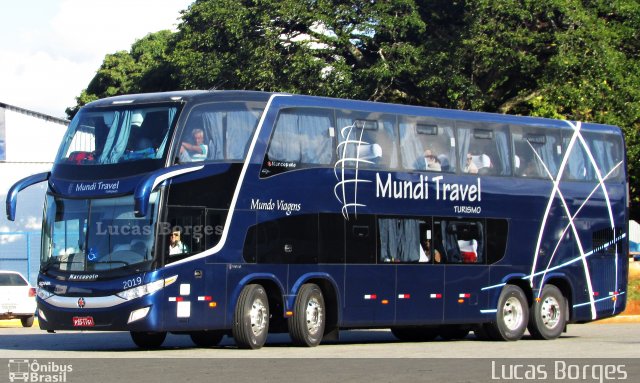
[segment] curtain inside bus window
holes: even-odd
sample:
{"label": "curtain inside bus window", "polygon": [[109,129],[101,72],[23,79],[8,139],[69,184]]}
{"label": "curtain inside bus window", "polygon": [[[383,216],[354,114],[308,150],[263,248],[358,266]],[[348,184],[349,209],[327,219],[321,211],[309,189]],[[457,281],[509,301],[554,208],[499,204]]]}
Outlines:
{"label": "curtain inside bus window", "polygon": [[597,134],[591,133],[583,133],[583,136],[587,143],[591,153],[595,160],[602,177],[610,181],[615,180],[620,181],[623,173],[623,167],[622,163],[623,159],[622,150],[622,144],[618,138],[612,135]]}
{"label": "curtain inside bus window", "polygon": [[[207,134],[208,140],[208,160],[224,160],[224,143],[223,134],[224,130],[223,113],[209,112],[211,113],[205,113],[201,116],[194,117],[190,117],[187,127],[197,125],[198,123],[202,123],[202,125]],[[186,132],[189,129],[185,129]]]}
{"label": "curtain inside bus window", "polygon": [[298,121],[299,125],[301,154],[302,163],[309,164],[330,164],[332,156],[332,137],[330,136],[331,120],[328,116],[324,115],[301,114]]}
{"label": "curtain inside bus window", "polygon": [[268,160],[276,161],[306,164],[330,164],[332,156],[331,118],[328,111],[304,109],[281,112],[280,114],[270,144],[268,152]]}
{"label": "curtain inside bus window", "polygon": [[505,130],[495,130],[495,140],[498,160],[496,161],[496,165],[500,164],[499,165],[498,174],[504,176],[511,175],[511,159],[510,152],[509,148],[510,144],[508,137],[508,132]]}
{"label": "curtain inside bus window", "polygon": [[569,151],[568,159],[562,177],[563,179],[571,181],[583,181],[592,180],[595,178],[595,174],[593,166],[580,140],[576,139],[572,147],[568,148],[571,141],[571,137],[565,136],[563,140],[565,151]]}
{"label": "curtain inside bus window", "polygon": [[250,141],[257,126],[261,111],[258,106],[254,106],[247,103],[214,103],[197,107],[191,113],[183,134],[184,138],[190,138],[186,135],[194,128],[202,128],[205,132],[205,143],[208,147],[207,160],[244,160],[248,151]]}
{"label": "curtain inside bus window", "polygon": [[300,139],[298,129],[298,115],[291,113],[281,113],[279,117],[272,136],[268,152],[268,160],[295,163],[300,163],[301,157]]}
{"label": "curtain inside bus window", "polygon": [[543,178],[556,177],[561,160],[559,147],[560,143],[559,133],[546,129],[532,128],[528,127],[512,126],[512,132],[515,154],[515,174],[524,177]]}
{"label": "curtain inside bus window", "polygon": [[118,162],[126,149],[131,129],[131,111],[126,110],[122,112],[114,112],[111,124],[108,124],[109,132],[105,146],[100,159],[100,163],[113,164]]}
{"label": "curtain inside bus window", "polygon": [[231,160],[243,160],[248,152],[250,141],[254,131],[257,126],[260,114],[247,108],[239,110],[228,110],[226,117],[227,121],[226,140],[226,159]]}
{"label": "curtain inside bus window", "polygon": [[379,218],[378,223],[380,250],[380,263],[401,262],[419,262],[421,245],[420,242],[420,221],[415,219],[389,218]]}

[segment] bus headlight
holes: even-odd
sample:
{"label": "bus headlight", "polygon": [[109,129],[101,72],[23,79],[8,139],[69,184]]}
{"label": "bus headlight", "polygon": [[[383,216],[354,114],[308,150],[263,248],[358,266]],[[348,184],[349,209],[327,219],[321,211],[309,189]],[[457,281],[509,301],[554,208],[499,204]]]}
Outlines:
{"label": "bus headlight", "polygon": [[51,292],[47,291],[42,288],[38,288],[37,291],[37,295],[40,299],[45,300],[49,298],[54,295]]}
{"label": "bus headlight", "polygon": [[162,288],[171,284],[178,278],[175,276],[170,278],[158,280],[150,283],[126,290],[116,294],[117,296],[126,300],[130,300],[138,298],[147,295],[151,294],[162,289]]}

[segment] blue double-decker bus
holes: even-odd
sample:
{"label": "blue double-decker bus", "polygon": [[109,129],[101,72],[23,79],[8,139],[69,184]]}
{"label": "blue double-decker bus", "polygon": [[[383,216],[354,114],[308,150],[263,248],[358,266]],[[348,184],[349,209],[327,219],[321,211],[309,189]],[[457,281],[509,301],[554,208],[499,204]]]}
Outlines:
{"label": "blue double-decker bus", "polygon": [[25,178],[14,185],[7,196],[7,217],[14,220],[18,191],[38,182],[48,182],[42,228],[42,248],[37,297],[39,324],[43,330],[81,330],[130,331],[133,341],[142,348],[160,347],[168,333],[189,334],[197,346],[214,346],[226,335],[232,335],[239,348],[261,348],[269,333],[288,332],[294,344],[308,346],[339,337],[339,330],[357,328],[389,328],[398,339],[410,341],[464,338],[472,330],[481,338],[517,341],[527,329],[534,338],[557,339],[570,323],[586,322],[615,315],[625,309],[628,262],[628,184],[624,143],[620,128],[595,124],[296,95],[241,91],[185,91],[121,96],[95,101],[83,107],[71,122],[51,171]]}

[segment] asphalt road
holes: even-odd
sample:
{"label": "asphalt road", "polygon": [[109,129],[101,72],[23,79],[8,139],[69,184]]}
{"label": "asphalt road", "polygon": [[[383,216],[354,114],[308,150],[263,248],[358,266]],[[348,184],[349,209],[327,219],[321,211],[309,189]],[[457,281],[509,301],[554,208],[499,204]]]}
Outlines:
{"label": "asphalt road", "polygon": [[[528,372],[533,381],[574,380],[599,382],[617,380],[640,381],[640,323],[613,324],[593,323],[569,326],[569,331],[556,341],[535,341],[527,335],[518,342],[493,342],[477,340],[472,333],[465,340],[416,343],[399,342],[388,330],[370,330],[342,331],[340,342],[331,342],[311,349],[291,346],[287,335],[270,336],[265,347],[259,350],[238,350],[231,338],[225,337],[219,347],[205,349],[195,347],[188,336],[169,335],[161,350],[143,351],[136,348],[127,333],[71,332],[46,333],[36,328],[0,327],[0,357],[9,363],[0,362],[0,382],[6,377],[16,360],[39,361],[46,374],[58,374],[60,382],[64,376],[50,364],[74,366],[64,377],[64,381],[107,381],[160,382],[165,381],[196,382],[251,381],[284,382],[309,380],[313,382],[392,382],[443,381],[452,382],[513,380]],[[608,370],[610,379],[603,379]]]}

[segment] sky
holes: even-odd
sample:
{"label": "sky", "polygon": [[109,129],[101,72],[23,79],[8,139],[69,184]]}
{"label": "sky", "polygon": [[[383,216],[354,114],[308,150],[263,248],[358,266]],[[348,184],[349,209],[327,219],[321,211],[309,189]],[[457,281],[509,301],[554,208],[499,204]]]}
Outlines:
{"label": "sky", "polygon": [[0,0],[0,102],[65,119],[65,109],[76,104],[75,99],[87,86],[104,60],[105,55],[122,50],[128,51],[134,42],[150,33],[165,29],[175,30],[180,20],[180,10],[186,10],[194,0]]}

